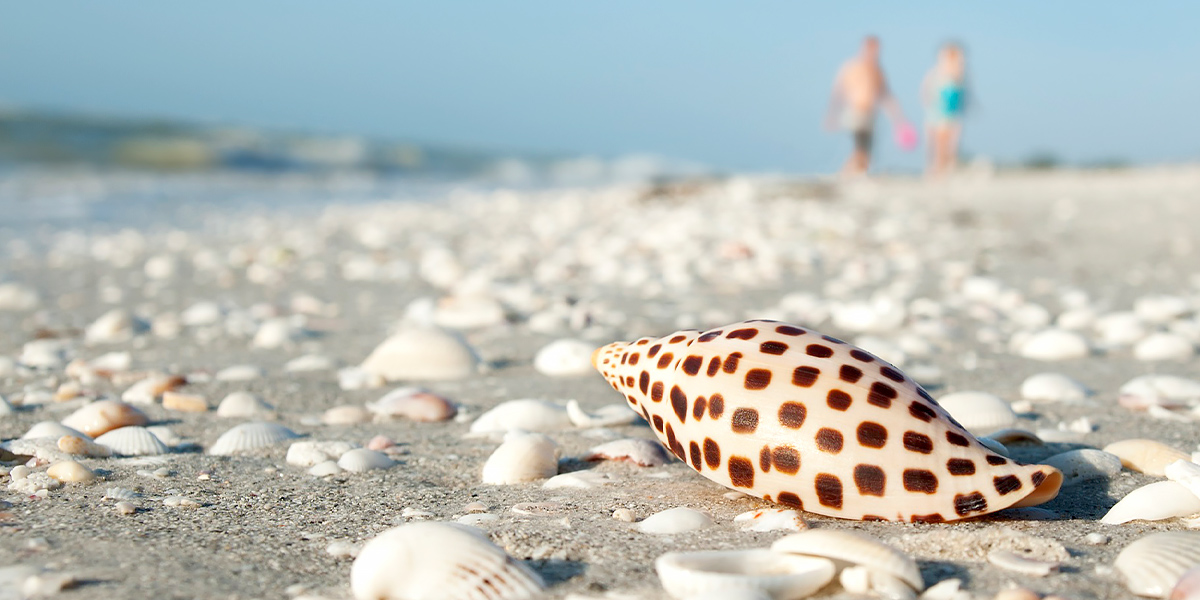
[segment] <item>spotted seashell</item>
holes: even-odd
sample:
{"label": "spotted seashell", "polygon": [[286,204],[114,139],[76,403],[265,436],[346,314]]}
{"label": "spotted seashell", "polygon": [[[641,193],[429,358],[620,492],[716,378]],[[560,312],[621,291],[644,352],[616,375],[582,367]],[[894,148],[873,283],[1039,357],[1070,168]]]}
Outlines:
{"label": "spotted seashell", "polygon": [[469,527],[430,522],[408,524],[385,531],[367,543],[358,554],[351,570],[351,587],[354,597],[358,600],[514,600],[538,596],[544,585],[539,576],[509,556],[500,548]]}
{"label": "spotted seashell", "polygon": [[229,430],[220,436],[209,450],[209,454],[216,455],[232,455],[272,446],[282,441],[299,437],[296,433],[279,424],[262,422],[252,422],[239,425]]}
{"label": "spotted seashell", "polygon": [[106,433],[96,438],[95,443],[108,448],[116,454],[124,456],[147,456],[164,454],[169,452],[170,448],[146,428],[138,426],[127,426]]}
{"label": "spotted seashell", "polygon": [[661,338],[612,343],[598,350],[593,359],[598,370],[652,426],[658,437],[675,455],[714,482],[794,508],[847,519],[939,522],[978,516],[1007,508],[1040,504],[1056,496],[1063,477],[1051,466],[1018,464],[989,450],[945,411],[926,391],[890,364],[861,349],[801,327],[770,321],[747,321],[705,332],[683,331]]}

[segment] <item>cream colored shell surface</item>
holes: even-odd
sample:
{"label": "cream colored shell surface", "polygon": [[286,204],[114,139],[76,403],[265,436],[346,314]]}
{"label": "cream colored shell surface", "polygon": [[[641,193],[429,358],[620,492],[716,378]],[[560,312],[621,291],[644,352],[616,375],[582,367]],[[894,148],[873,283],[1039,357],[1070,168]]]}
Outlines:
{"label": "cream colored shell surface", "polygon": [[598,370],[650,424],[661,441],[678,457],[706,477],[725,486],[806,511],[847,519],[940,522],[976,516],[1010,507],[1039,504],[1056,496],[1062,475],[1050,466],[1018,464],[987,449],[942,409],[928,393],[892,365],[859,348],[805,328],[772,321],[748,321],[704,332],[683,331],[660,338],[608,344],[593,357]]}

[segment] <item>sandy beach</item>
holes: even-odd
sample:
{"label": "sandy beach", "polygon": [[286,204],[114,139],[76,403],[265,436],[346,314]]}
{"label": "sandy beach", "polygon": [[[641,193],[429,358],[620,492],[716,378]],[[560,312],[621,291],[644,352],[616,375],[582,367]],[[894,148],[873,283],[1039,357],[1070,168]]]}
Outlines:
{"label": "sandy beach", "polygon": [[[0,394],[13,408],[0,414],[0,440],[16,440],[41,421],[60,421],[90,401],[121,397],[146,374],[182,375],[175,391],[205,400],[204,412],[170,410],[159,397],[132,404],[176,437],[169,453],[133,458],[77,458],[97,479],[38,492],[12,478],[13,463],[0,463],[0,568],[23,566],[74,579],[56,598],[351,598],[350,571],[355,551],[381,531],[410,522],[467,520],[545,579],[547,598],[666,598],[653,561],[669,551],[766,547],[789,531],[747,532],[733,517],[772,505],[707,481],[678,459],[657,467],[583,459],[594,445],[621,438],[654,438],[646,423],[549,431],[560,452],[558,472],[600,472],[593,487],[543,488],[543,482],[484,485],[480,472],[503,436],[467,434],[474,418],[513,399],[574,400],[588,412],[624,402],[597,373],[553,377],[533,367],[536,353],[555,339],[578,339],[594,346],[762,317],[804,325],[862,346],[899,366],[937,398],[962,390],[994,393],[1016,410],[1014,427],[1037,433],[1043,443],[1010,443],[1011,457],[1026,462],[1133,438],[1152,438],[1188,454],[1200,449],[1192,397],[1177,405],[1139,411],[1117,403],[1122,385],[1147,373],[1199,377],[1194,349],[1200,344],[1199,168],[1182,166],[1108,171],[972,172],[938,183],[902,177],[843,182],[760,176],[576,188],[515,189],[449,184],[419,190],[353,177],[189,176],[18,172],[0,178],[0,291]],[[1049,504],[945,524],[846,521],[804,513],[809,528],[860,530],[915,557],[926,585],[957,577],[970,597],[986,599],[1013,585],[1077,600],[1132,597],[1112,563],[1123,547],[1148,533],[1196,528],[1187,518],[1102,525],[1100,518],[1132,490],[1164,478],[1126,470],[1070,482]],[[354,369],[394,331],[430,322],[457,332],[482,359],[478,370],[463,379],[377,382]],[[291,442],[330,440],[364,445],[381,434],[393,441],[391,468],[317,476],[285,459]],[[417,422],[348,411],[348,422],[329,423],[328,408],[365,405],[404,385],[418,385],[457,404],[458,416],[443,422]],[[250,419],[279,422],[302,437],[231,457],[208,453],[221,434]],[[683,505],[711,515],[713,526],[674,535],[645,534],[634,525],[654,513]],[[1083,401],[1025,400],[1021,382],[1045,371],[1067,375],[1093,392]],[[1086,355],[1031,358],[1030,339],[1049,328],[1085,341]],[[1059,565],[1043,578],[1001,569],[985,560],[992,549],[1009,549]],[[275,409],[263,419],[219,417],[214,408],[239,390],[259,395]],[[110,488],[128,490],[136,512],[119,515]],[[1160,331],[1183,345],[1139,346]],[[834,582],[814,597],[853,599]],[[248,379],[230,380],[221,370],[250,366]],[[105,354],[119,367],[80,369]],[[613,517],[617,509],[630,510],[635,523]],[[24,597],[11,586],[0,599]],[[54,457],[29,469],[44,473]]]}

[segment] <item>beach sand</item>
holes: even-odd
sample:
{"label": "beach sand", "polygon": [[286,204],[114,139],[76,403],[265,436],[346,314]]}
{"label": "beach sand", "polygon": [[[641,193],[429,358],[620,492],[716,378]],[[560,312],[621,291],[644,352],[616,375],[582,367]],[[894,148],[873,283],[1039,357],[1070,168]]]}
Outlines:
{"label": "beach sand", "polygon": [[[574,399],[589,410],[623,401],[598,374],[550,378],[531,366],[536,351],[555,338],[580,338],[596,344],[762,317],[795,322],[867,347],[919,375],[935,398],[961,389],[985,391],[1017,403],[1022,380],[1048,370],[1072,376],[1096,392],[1086,403],[1044,402],[1020,413],[1019,428],[1051,431],[1086,417],[1093,431],[1061,431],[1059,442],[1010,448],[1019,460],[1036,461],[1066,450],[1148,436],[1190,453],[1200,441],[1193,419],[1160,419],[1117,406],[1120,385],[1147,372],[1197,377],[1196,359],[1144,361],[1085,326],[1090,356],[1056,362],[1027,359],[1012,350],[1024,334],[1047,325],[1035,306],[1052,319],[1076,305],[1101,314],[1131,310],[1138,300],[1162,294],[1183,299],[1187,311],[1147,329],[1196,326],[1200,279],[1195,247],[1200,239],[1200,169],[1179,167],[1118,171],[976,174],[934,183],[902,178],[837,183],[772,177],[733,178],[675,185],[539,190],[452,189],[438,202],[412,202],[388,195],[340,203],[336,185],[305,183],[307,194],[328,185],[328,206],[254,208],[228,202],[196,202],[164,224],[134,214],[95,226],[77,222],[10,223],[0,265],[0,280],[37,292],[37,303],[0,310],[0,357],[16,358],[33,338],[66,339],[72,356],[88,359],[116,350],[130,352],[134,369],[193,375],[183,391],[204,395],[213,406],[232,391],[254,391],[277,408],[277,421],[312,440],[346,440],[362,444],[382,433],[400,444],[399,465],[386,470],[318,477],[285,462],[287,442],[242,457],[212,456],[202,451],[239,420],[138,405],[193,446],[151,459],[83,459],[100,480],[57,488],[41,499],[0,487],[0,565],[32,565],[73,576],[79,583],[62,598],[349,598],[350,557],[326,552],[332,542],[360,545],[381,531],[416,519],[455,520],[477,501],[499,518],[481,525],[491,539],[546,578],[548,596],[665,598],[652,562],[667,551],[764,547],[786,532],[747,532],[732,517],[769,504],[751,497],[734,498],[678,461],[654,468],[579,459],[605,439],[653,436],[646,424],[551,432],[561,451],[560,472],[589,468],[612,477],[593,489],[543,489],[540,482],[504,486],[482,485],[479,472],[500,438],[466,436],[471,418],[511,398]],[[957,577],[975,598],[988,598],[1013,584],[1081,600],[1130,597],[1110,567],[1120,549],[1149,532],[1186,530],[1181,520],[1104,525],[1098,519],[1127,492],[1161,478],[1126,471],[1068,487],[1041,512],[1002,513],[950,524],[864,523],[804,514],[811,527],[853,529],[895,544],[918,559],[926,584]],[[477,377],[420,384],[462,405],[461,418],[441,423],[394,421],[325,426],[319,416],[331,406],[372,402],[394,387],[344,390],[334,370],[287,372],[287,360],[318,353],[342,367],[358,365],[402,320],[428,314],[421,299],[482,298],[504,309],[505,319],[460,330],[487,365]],[[0,393],[19,409],[0,419],[0,439],[17,438],[38,421],[63,419],[82,401],[33,403],[68,379],[61,367],[0,373]],[[910,334],[900,357],[827,316],[849,302],[886,298],[905,309],[902,324],[867,334],[886,343]],[[710,513],[715,526],[667,537],[643,533],[611,515],[626,507],[639,519],[681,505]],[[1059,571],[1036,579],[989,565],[982,556],[1007,541],[1062,561]],[[81,335],[89,324],[116,307],[154,326],[129,338],[87,343]],[[254,331],[274,317],[291,318],[292,334],[281,347],[252,348]],[[203,300],[223,309],[214,323],[171,327],[182,311]],[[266,375],[250,381],[204,381],[203,376],[233,365],[255,365]],[[138,513],[122,516],[104,496],[110,486],[139,491]],[[964,300],[963,281],[998,285],[990,301]],[[127,386],[104,380],[85,386],[91,394],[119,397]],[[516,514],[511,507],[524,502],[553,503],[543,515]],[[911,328],[917,316],[937,321],[941,335]],[[200,504],[194,508],[164,506],[167,496],[184,496]],[[49,202],[28,183],[27,206]],[[1112,538],[1104,545],[1087,544],[1084,536],[1098,532]],[[489,312],[468,307],[459,312],[486,322]],[[834,583],[817,597],[848,597]],[[104,196],[105,175],[86,177]],[[426,511],[429,517],[405,517],[405,508]],[[267,179],[255,184],[287,197]]]}

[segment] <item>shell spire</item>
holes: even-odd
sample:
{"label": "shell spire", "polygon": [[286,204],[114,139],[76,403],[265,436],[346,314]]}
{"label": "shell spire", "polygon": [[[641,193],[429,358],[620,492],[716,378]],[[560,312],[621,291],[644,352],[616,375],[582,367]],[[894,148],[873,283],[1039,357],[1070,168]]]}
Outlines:
{"label": "shell spire", "polygon": [[612,343],[597,350],[592,361],[598,370],[651,425],[656,435],[674,454],[704,476],[727,487],[808,512],[847,519],[928,522],[950,521],[987,514],[1006,508],[1037,505],[1056,497],[1063,475],[1051,466],[1019,464],[988,449],[948,414],[926,391],[895,367],[864,350],[808,329],[776,321],[745,321],[705,332],[681,331],[661,338]]}

